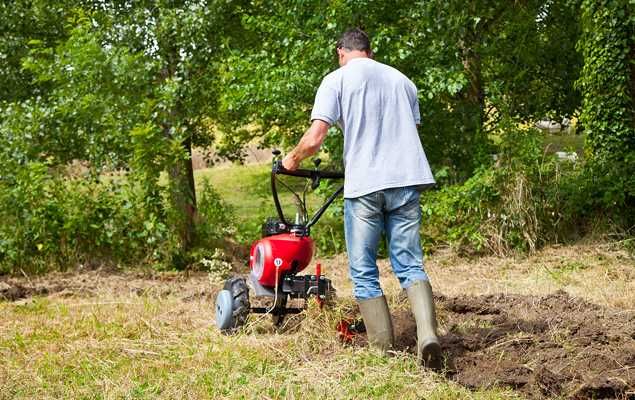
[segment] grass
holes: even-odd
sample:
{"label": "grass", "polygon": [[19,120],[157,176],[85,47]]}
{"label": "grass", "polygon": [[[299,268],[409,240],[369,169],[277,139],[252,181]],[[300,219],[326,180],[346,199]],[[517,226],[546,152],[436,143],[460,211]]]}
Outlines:
{"label": "grass", "polygon": [[[224,201],[231,205],[236,216],[237,240],[242,243],[248,243],[260,237],[262,223],[269,217],[277,217],[277,212],[275,208],[271,192],[270,163],[224,167],[226,166],[195,170],[195,182],[199,188],[204,180],[208,180]],[[344,251],[343,235],[341,225],[343,220],[341,216],[331,214],[337,208],[331,207],[322,217],[312,230],[318,253],[323,254],[335,254]],[[285,217],[289,221],[293,221],[297,210],[292,193],[278,184],[278,193]],[[321,206],[324,200],[324,195],[308,191],[306,199],[309,217]],[[300,194],[308,180],[292,177],[278,177]],[[307,165],[302,168],[314,168]]]}
{"label": "grass", "polygon": [[[233,206],[239,221],[247,221],[253,219],[253,215],[274,216],[276,212],[271,192],[271,168],[270,163],[200,169],[195,171],[195,180],[198,187],[203,180],[208,180],[225,201]],[[278,185],[278,194],[286,216],[293,218],[295,211],[292,194],[282,186]],[[283,177],[281,179],[295,190],[301,194],[306,179]],[[320,196],[309,193],[307,195],[307,204],[310,212],[318,207],[321,203]]]}
{"label": "grass", "polygon": [[108,304],[97,304],[76,299],[35,299],[33,305],[0,304],[3,320],[0,345],[0,355],[3,361],[0,367],[1,398],[126,398],[135,399],[168,398],[410,398],[511,398],[504,391],[496,390],[473,393],[434,374],[421,371],[416,365],[412,356],[404,354],[386,357],[365,349],[341,347],[332,337],[313,330],[328,321],[328,317],[314,315],[299,332],[288,335],[250,332],[230,337],[218,334],[212,326],[208,301],[186,304],[175,298],[125,297]]}
{"label": "grass", "polygon": [[261,165],[243,165],[228,167],[219,167],[195,170],[195,180],[198,186],[202,180],[207,179],[224,200],[233,206],[239,219],[245,218],[254,213],[259,213],[264,204],[266,208],[269,202],[268,211],[275,212],[270,195],[270,164]]}

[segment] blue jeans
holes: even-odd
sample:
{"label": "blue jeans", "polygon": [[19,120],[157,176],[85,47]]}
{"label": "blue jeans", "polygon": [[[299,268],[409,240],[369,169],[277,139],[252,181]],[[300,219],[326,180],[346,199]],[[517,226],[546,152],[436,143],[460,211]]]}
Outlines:
{"label": "blue jeans", "polygon": [[420,240],[421,211],[419,201],[420,193],[414,186],[381,190],[356,198],[348,198],[344,200],[345,235],[349,262],[350,275],[354,285],[353,294],[358,301],[383,295],[379,280],[379,273],[376,260],[378,246],[382,233],[386,234],[392,268],[399,281],[402,288],[407,288],[416,281],[429,279],[423,268],[423,257]]}

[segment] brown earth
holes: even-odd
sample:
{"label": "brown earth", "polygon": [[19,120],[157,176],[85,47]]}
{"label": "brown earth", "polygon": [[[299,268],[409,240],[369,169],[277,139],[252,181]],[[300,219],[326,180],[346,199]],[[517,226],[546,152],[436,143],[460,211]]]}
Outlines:
{"label": "brown earth", "polygon": [[[516,295],[461,296],[449,298],[441,296],[436,298],[440,324],[443,331],[441,342],[446,357],[447,375],[461,384],[471,388],[506,386],[521,392],[525,396],[536,399],[558,397],[577,399],[635,399],[635,313],[607,309],[569,296],[566,292],[559,291],[550,295],[539,297]],[[398,350],[412,351],[415,345],[416,326],[409,311],[400,311],[393,314]]]}
{"label": "brown earth", "polygon": [[83,272],[50,273],[46,275],[32,278],[0,277],[0,301],[28,301],[35,296],[45,296],[53,298],[67,297],[88,298],[114,298],[131,295],[159,297],[177,296],[184,302],[200,299],[212,301],[219,290],[217,286],[210,284],[206,273],[171,273],[167,272],[159,273],[151,271],[137,272],[121,272],[105,270],[81,271]]}

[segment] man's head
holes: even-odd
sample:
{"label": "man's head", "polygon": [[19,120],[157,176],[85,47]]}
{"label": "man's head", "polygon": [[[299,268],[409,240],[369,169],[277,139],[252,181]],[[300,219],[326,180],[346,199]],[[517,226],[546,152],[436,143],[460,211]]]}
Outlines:
{"label": "man's head", "polygon": [[346,64],[350,59],[363,57],[366,58],[372,58],[372,53],[370,45],[370,41],[368,35],[360,29],[356,28],[355,29],[351,29],[344,32],[336,44],[336,49],[338,56],[339,65],[342,66]]}

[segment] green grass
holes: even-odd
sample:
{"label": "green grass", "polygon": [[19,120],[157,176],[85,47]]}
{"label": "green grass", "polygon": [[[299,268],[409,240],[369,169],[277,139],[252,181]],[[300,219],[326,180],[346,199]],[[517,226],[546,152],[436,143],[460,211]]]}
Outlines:
{"label": "green grass", "polygon": [[[254,215],[265,216],[275,216],[276,212],[271,191],[271,167],[269,163],[262,165],[241,165],[230,167],[223,167],[203,169],[195,171],[195,180],[198,187],[204,179],[208,180],[225,201],[233,207],[240,222],[252,219]],[[278,185],[278,192],[286,217],[293,218],[295,214],[295,209],[291,193],[280,185]],[[280,178],[300,194],[306,181],[300,178],[284,177]],[[307,201],[310,211],[321,204],[320,196],[308,192]]]}
{"label": "green grass", "polygon": [[412,355],[399,353],[388,358],[368,349],[341,346],[332,335],[324,335],[323,325],[331,322],[332,315],[311,310],[311,321],[306,320],[298,332],[281,335],[272,332],[265,321],[257,324],[264,325],[235,336],[220,335],[210,324],[210,314],[197,315],[210,305],[206,302],[184,304],[176,298],[126,297],[119,299],[120,304],[93,303],[75,299],[35,300],[36,307],[0,302],[3,319],[0,331],[0,399],[45,398],[104,399],[207,398],[249,399],[386,398],[412,399],[421,398],[444,399],[468,398],[483,399],[515,398],[512,394],[500,389],[472,392],[418,367]]}
{"label": "green grass", "polygon": [[228,167],[222,167],[203,169],[195,171],[195,180],[198,187],[203,179],[207,179],[226,202],[232,205],[236,211],[237,217],[241,219],[248,218],[249,215],[259,211],[262,207],[263,200],[270,200],[271,206],[271,211],[275,210],[270,195],[270,164],[264,165],[247,165]]}

